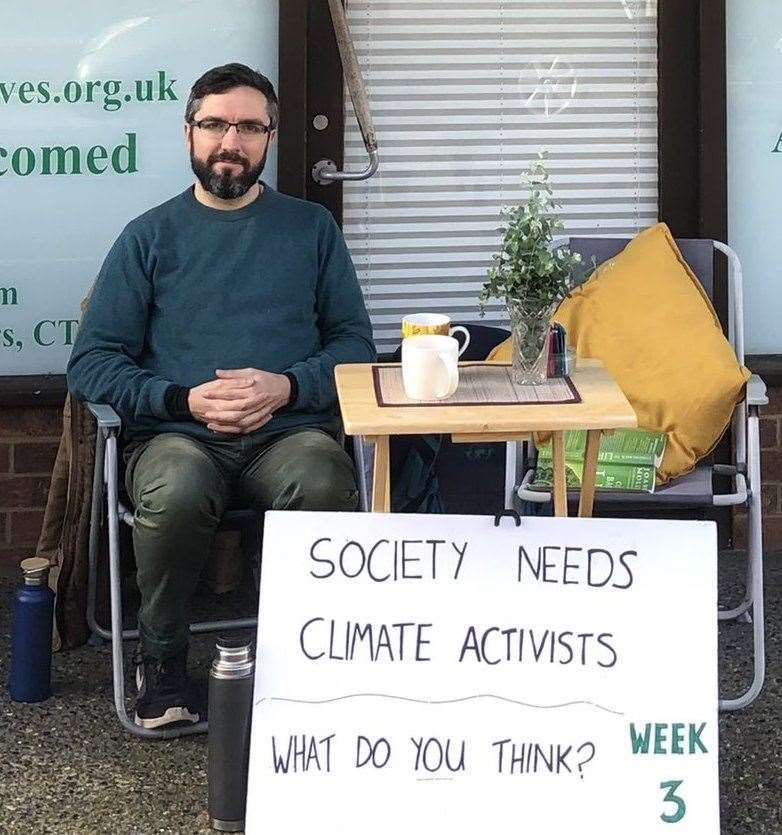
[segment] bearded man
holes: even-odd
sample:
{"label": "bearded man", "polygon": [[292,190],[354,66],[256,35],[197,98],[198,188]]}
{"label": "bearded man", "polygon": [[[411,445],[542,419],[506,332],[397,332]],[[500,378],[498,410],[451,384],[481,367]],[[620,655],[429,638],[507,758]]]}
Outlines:
{"label": "bearded man", "polygon": [[369,319],[346,245],[336,222],[324,207],[278,193],[259,178],[278,130],[278,101],[271,81],[251,68],[233,63],[209,70],[194,83],[186,106],[184,134],[196,182],[182,193],[131,221],[116,240],[103,264],[68,363],[68,387],[76,398],[112,405],[122,419],[126,487],[134,507],[133,541],[140,589],[137,724],[149,728],[199,720],[187,681],[188,613],[190,602],[223,512],[234,501],[258,510],[356,510],[358,499],[355,471],[342,445],[333,370],[337,363],[370,362],[376,358]]}

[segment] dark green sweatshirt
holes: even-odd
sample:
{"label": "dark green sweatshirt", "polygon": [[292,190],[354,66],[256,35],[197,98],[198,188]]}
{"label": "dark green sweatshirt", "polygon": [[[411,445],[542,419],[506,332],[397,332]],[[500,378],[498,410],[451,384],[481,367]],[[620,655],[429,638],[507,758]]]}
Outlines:
{"label": "dark green sweatshirt", "polygon": [[376,356],[368,315],[344,239],[329,211],[319,205],[283,195],[266,185],[254,203],[235,211],[212,210],[195,199],[193,187],[128,223],[106,257],[72,351],[67,371],[68,388],[76,398],[109,404],[121,415],[127,438],[144,438],[163,432],[180,432],[199,438],[223,438],[193,419],[181,419],[182,390],[215,379],[215,370],[252,368],[291,375],[295,400],[256,432],[271,433],[302,425],[319,427],[336,434],[339,424],[333,371],[335,364],[373,362]]}

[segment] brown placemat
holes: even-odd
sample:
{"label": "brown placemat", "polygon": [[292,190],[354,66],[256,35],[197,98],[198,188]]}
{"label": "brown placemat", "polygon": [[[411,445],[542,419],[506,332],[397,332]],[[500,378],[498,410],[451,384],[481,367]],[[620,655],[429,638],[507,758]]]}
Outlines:
{"label": "brown placemat", "polygon": [[423,401],[409,399],[404,392],[401,365],[375,365],[372,369],[375,393],[378,406],[417,406],[429,404],[443,406],[472,405],[479,406],[514,405],[570,404],[581,402],[581,398],[570,377],[550,378],[546,383],[534,385],[520,385],[513,382],[510,364],[463,363],[459,365],[459,384],[454,394],[447,398]]}

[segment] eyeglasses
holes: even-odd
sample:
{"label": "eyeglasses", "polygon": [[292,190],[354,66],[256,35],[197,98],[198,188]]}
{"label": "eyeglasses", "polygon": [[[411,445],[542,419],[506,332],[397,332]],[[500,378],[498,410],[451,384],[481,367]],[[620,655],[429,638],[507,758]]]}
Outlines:
{"label": "eyeglasses", "polygon": [[235,123],[213,118],[207,118],[190,123],[214,138],[223,138],[231,127],[235,127],[239,138],[246,141],[259,140],[263,135],[271,133],[273,128],[262,123],[251,121],[246,121]]}

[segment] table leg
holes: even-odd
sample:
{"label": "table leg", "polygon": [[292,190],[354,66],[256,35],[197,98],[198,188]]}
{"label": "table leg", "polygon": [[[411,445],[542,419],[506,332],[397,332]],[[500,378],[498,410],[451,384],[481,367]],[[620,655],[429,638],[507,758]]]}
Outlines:
{"label": "table leg", "polygon": [[390,512],[390,469],[389,436],[378,436],[374,438],[375,445],[372,492],[372,512]]}
{"label": "table leg", "polygon": [[587,434],[587,438],[578,515],[583,518],[592,516],[595,488],[595,480],[601,434],[601,430],[590,430]]}
{"label": "table leg", "polygon": [[[374,459],[374,445],[369,444],[364,436],[358,435],[353,436],[353,444],[355,465],[360,497],[360,508],[362,512],[370,512],[371,498],[369,494],[369,487],[371,483],[369,475],[369,467],[372,463]],[[370,460],[368,463],[367,458],[368,456]]]}
{"label": "table leg", "polygon": [[553,463],[553,484],[554,506],[554,515],[558,517],[567,517],[568,513],[567,500],[567,488],[564,453],[564,432],[552,432],[552,439]]}

